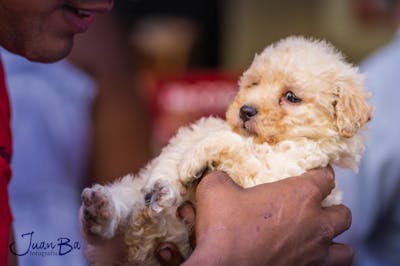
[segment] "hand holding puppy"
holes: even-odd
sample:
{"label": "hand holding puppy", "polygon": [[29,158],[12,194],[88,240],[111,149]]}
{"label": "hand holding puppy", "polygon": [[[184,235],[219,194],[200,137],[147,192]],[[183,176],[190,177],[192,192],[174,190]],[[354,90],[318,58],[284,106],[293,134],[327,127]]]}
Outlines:
{"label": "hand holding puppy", "polygon": [[[235,184],[224,172],[214,172],[206,176],[199,184],[196,195],[197,205],[196,225],[195,229],[197,241],[197,245],[193,253],[184,265],[327,265],[351,265],[352,255],[352,249],[346,245],[332,243],[332,239],[349,228],[351,223],[351,213],[344,205],[338,205],[326,208],[321,208],[321,202],[331,191],[335,186],[332,168],[323,168],[316,170],[312,170],[299,177],[294,177],[272,183],[260,185],[249,189],[244,189]],[[160,245],[158,257],[161,265],[177,265],[184,261],[173,244],[165,243]],[[187,208],[180,211],[180,215],[187,221],[193,220],[194,214]]]}

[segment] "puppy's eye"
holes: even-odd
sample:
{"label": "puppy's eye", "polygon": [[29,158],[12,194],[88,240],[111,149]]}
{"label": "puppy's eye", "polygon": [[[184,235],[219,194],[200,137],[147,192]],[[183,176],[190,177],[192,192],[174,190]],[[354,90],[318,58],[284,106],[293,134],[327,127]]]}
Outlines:
{"label": "puppy's eye", "polygon": [[289,91],[285,93],[285,99],[290,102],[293,103],[298,103],[302,101],[302,99],[296,96],[292,91]]}
{"label": "puppy's eye", "polygon": [[258,81],[254,81],[250,83],[245,87],[249,88],[254,87],[260,84],[259,83]]}

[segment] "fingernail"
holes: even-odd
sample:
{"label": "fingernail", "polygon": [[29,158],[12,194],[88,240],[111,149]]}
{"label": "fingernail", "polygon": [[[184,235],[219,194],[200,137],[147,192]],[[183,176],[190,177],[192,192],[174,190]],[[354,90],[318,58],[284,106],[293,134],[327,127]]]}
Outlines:
{"label": "fingernail", "polygon": [[170,248],[166,246],[163,247],[158,250],[158,254],[163,261],[167,262],[171,260],[172,258],[172,252]]}

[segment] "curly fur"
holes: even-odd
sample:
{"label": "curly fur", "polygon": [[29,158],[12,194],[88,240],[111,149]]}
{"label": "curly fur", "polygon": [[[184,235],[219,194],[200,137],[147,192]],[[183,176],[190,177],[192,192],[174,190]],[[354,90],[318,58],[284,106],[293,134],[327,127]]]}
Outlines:
{"label": "curly fur", "polygon": [[[290,37],[267,47],[261,54],[256,56],[252,64],[239,80],[240,90],[226,112],[226,121],[218,118],[204,118],[188,127],[181,128],[177,134],[163,150],[161,154],[136,176],[128,176],[108,186],[84,189],[81,213],[82,231],[88,241],[88,259],[94,265],[156,265],[155,250],[159,243],[167,241],[174,242],[185,257],[190,256],[189,235],[190,228],[176,217],[176,208],[186,200],[194,201],[195,186],[193,182],[205,168],[224,170],[241,186],[249,187],[301,174],[310,169],[331,164],[356,170],[364,147],[361,129],[370,120],[372,109],[368,102],[369,95],[364,88],[364,79],[357,68],[345,62],[343,56],[326,42],[298,37]],[[324,207],[341,203],[340,191],[336,189],[323,202]],[[240,117],[241,109],[244,105],[252,107],[258,112],[246,120]],[[286,97],[289,91],[302,100],[294,103]],[[104,244],[121,238],[119,246]],[[115,251],[116,249],[125,250],[124,254]]]}

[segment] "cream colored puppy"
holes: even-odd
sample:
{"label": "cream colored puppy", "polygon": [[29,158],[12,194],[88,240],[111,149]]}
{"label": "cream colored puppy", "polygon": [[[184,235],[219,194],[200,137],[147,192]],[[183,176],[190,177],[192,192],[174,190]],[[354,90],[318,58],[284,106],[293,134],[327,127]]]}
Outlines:
{"label": "cream colored puppy", "polygon": [[[363,79],[357,68],[345,62],[342,55],[326,42],[306,39],[301,37],[289,37],[266,48],[261,54],[256,56],[252,64],[239,80],[240,90],[227,112],[226,121],[216,118],[204,118],[189,127],[180,129],[177,134],[163,150],[161,154],[136,176],[129,175],[108,186],[96,185],[82,192],[81,223],[82,231],[88,242],[87,255],[92,265],[156,265],[155,249],[161,241],[175,242],[184,256],[190,256],[189,233],[190,229],[176,217],[176,209],[186,200],[194,200],[195,181],[207,169],[217,169],[225,171],[241,186],[246,187],[299,175],[310,169],[331,164],[356,170],[364,147],[361,129],[371,118],[371,107],[368,103],[368,93],[364,90]],[[341,203],[341,196],[336,188],[322,203],[326,206]]]}

